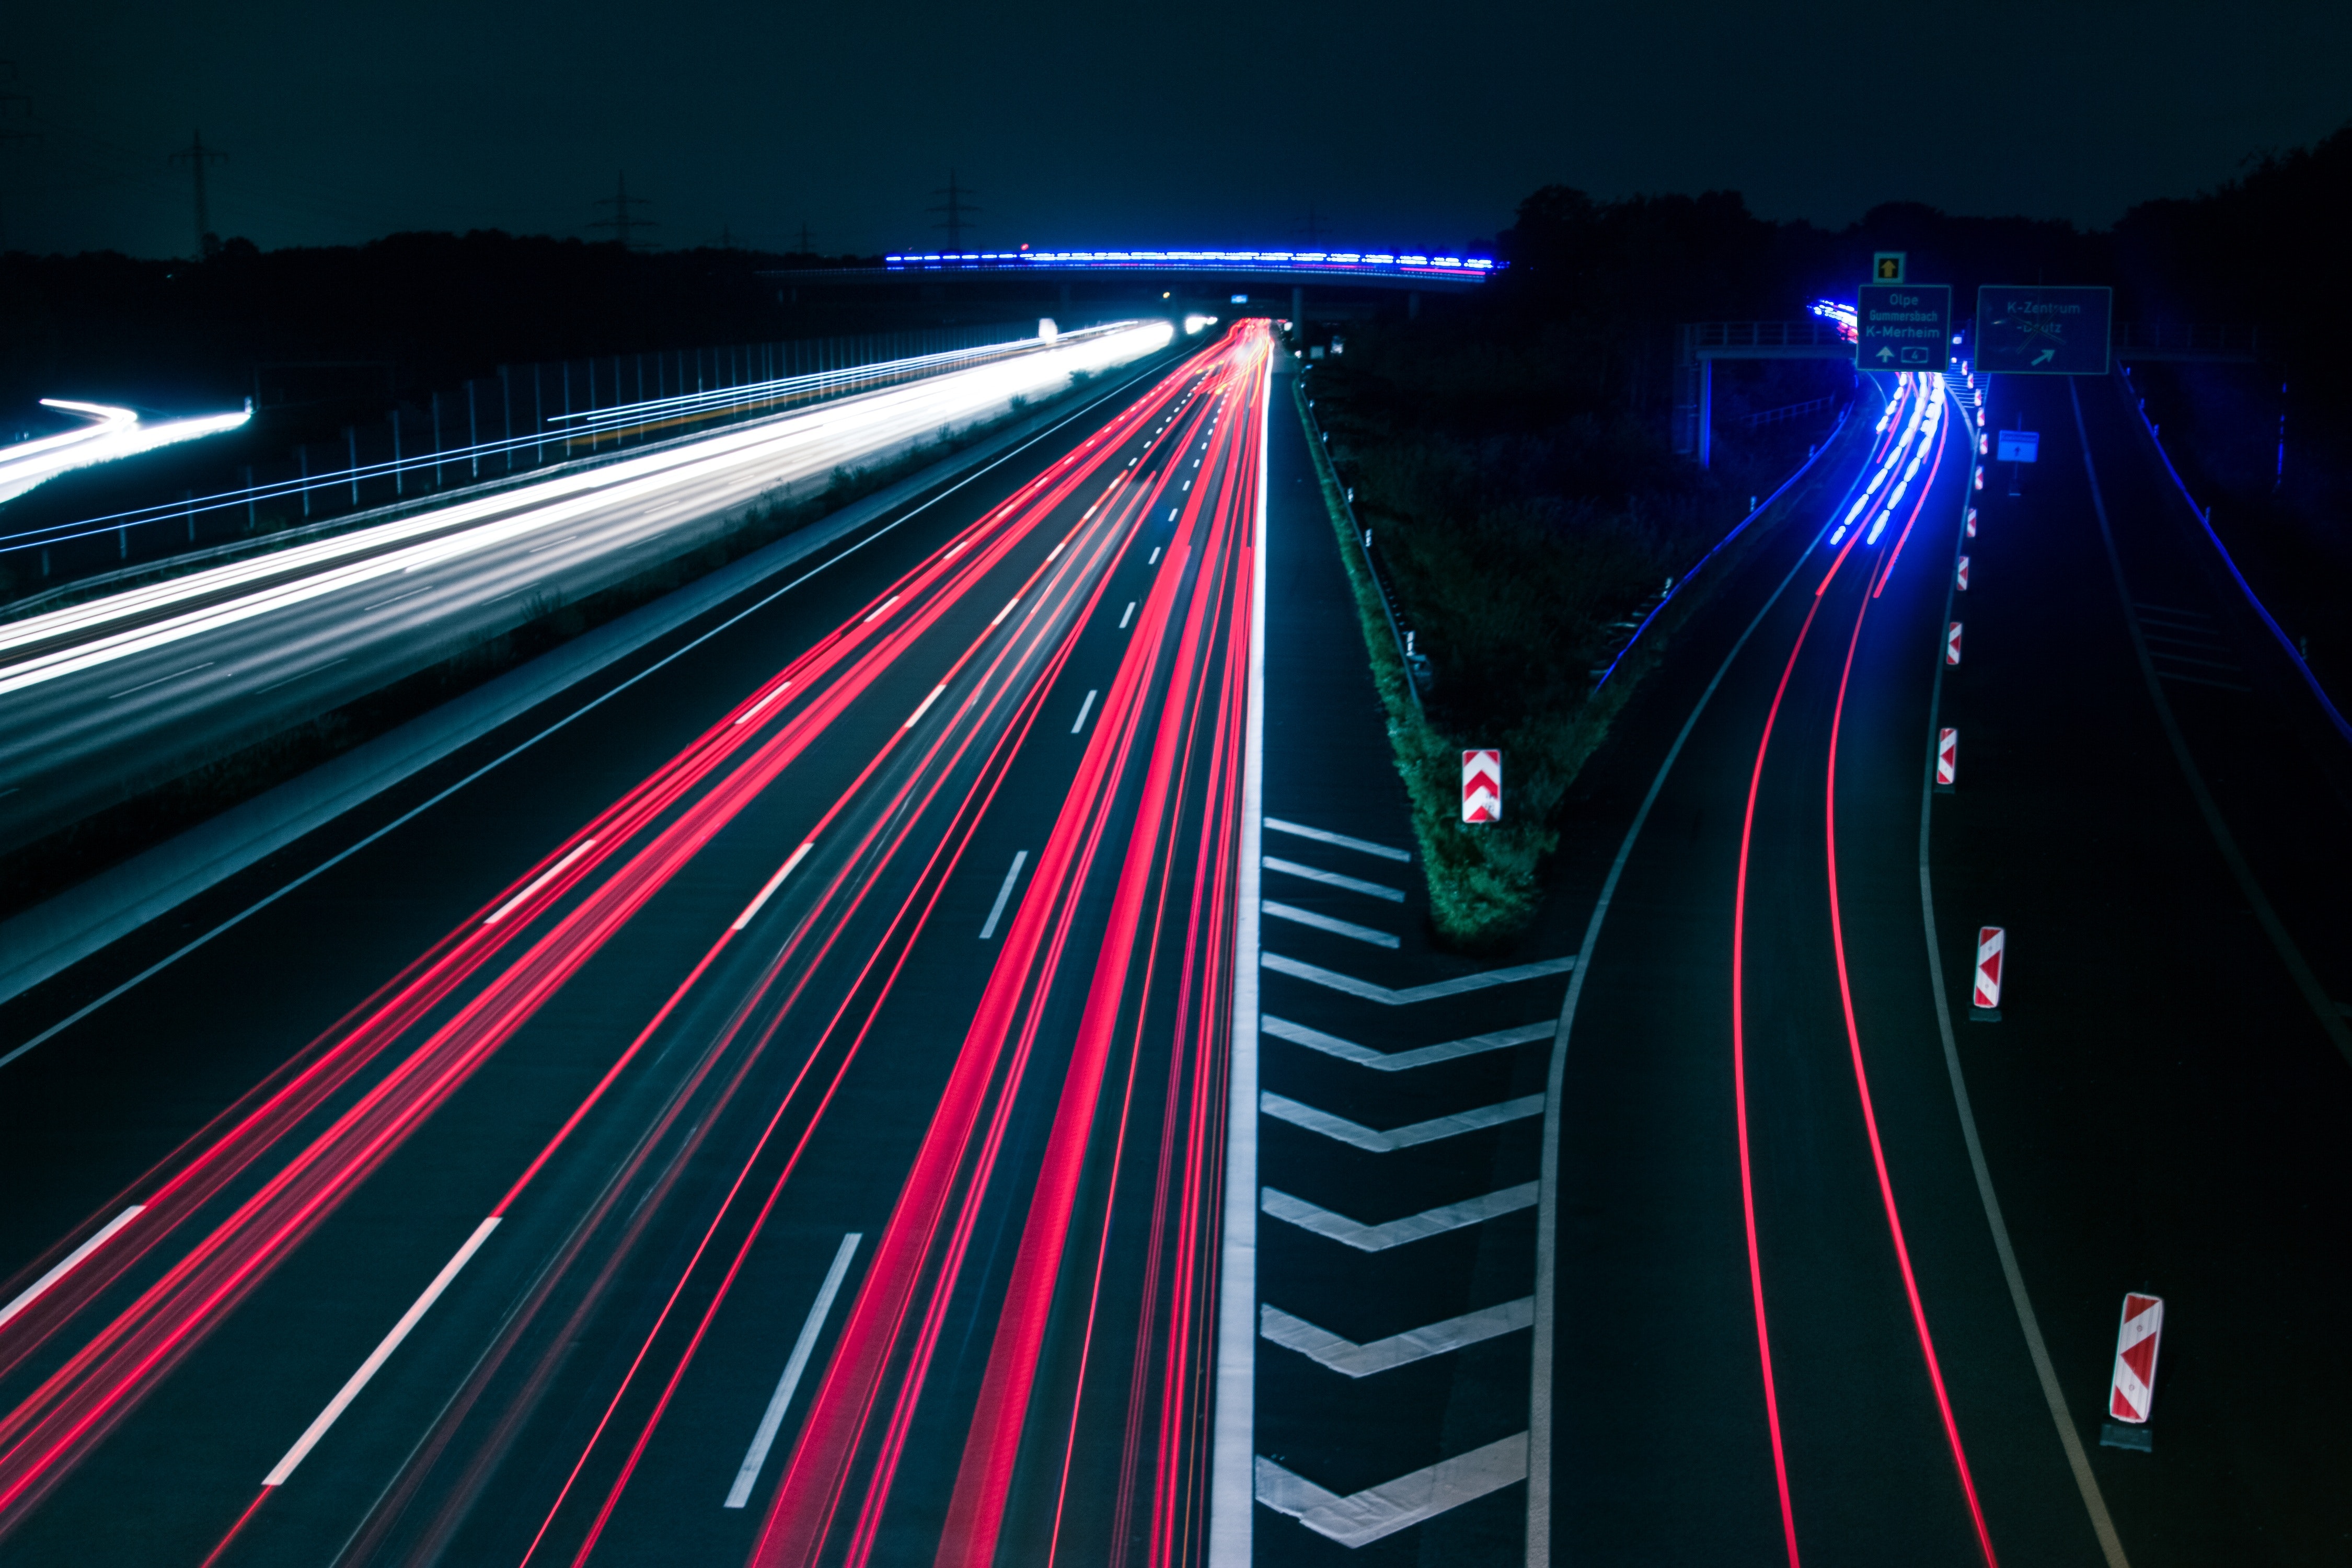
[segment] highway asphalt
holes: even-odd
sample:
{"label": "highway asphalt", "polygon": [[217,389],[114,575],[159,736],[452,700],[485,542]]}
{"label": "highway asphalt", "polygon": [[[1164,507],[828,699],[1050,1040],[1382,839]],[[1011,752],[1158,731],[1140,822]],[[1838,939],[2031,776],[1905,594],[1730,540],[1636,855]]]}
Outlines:
{"label": "highway asphalt", "polygon": [[[2347,1061],[2229,863],[2166,737],[2150,686],[2161,692],[2251,876],[2327,998],[2347,994],[2341,879],[2347,843],[2341,756],[2199,539],[2109,383],[2067,384],[2015,379],[1991,388],[1990,422],[2040,429],[2042,458],[2012,501],[2000,469],[1974,494],[1958,438],[1893,571],[1894,532],[1832,569],[1826,514],[1784,529],[1700,624],[1579,785],[1559,879],[1565,900],[1588,912],[1652,784],[1657,787],[1591,952],[1566,1047],[1560,1110],[1559,1332],[1550,1544],[1556,1561],[2162,1563],[2331,1561],[2346,1538],[2333,1499],[2347,1445],[2308,1379],[2325,1358],[2352,1191],[2333,1154],[2352,1108]],[[2169,1312],[2147,1453],[2101,1445],[2124,1292],[2161,1294]],[[2186,661],[2138,667],[2124,605],[2209,630]],[[1971,1022],[1969,994],[1979,925],[2006,929],[2009,967],[1999,1022]],[[1930,794],[1934,731],[1958,730],[1957,792]],[[2125,579],[2119,593],[2089,484],[2095,468]],[[1962,662],[1942,665],[1948,621],[1962,623]]]}
{"label": "highway asphalt", "polygon": [[[1224,1101],[1257,483],[1266,485],[1265,731],[1255,1137],[1253,1555],[1268,1563],[2309,1563],[2342,1558],[2345,1440],[2324,1391],[2352,1190],[2336,1153],[2352,1111],[2346,757],[2157,468],[2116,382],[2002,381],[1988,422],[2041,430],[2042,462],[1970,489],[1976,388],[1956,380],[1931,423],[1919,389],[1872,384],[1852,444],[1747,547],[1576,787],[1545,917],[1508,954],[1437,952],[1307,444],[1249,327],[1112,416],[908,525],[851,542],[821,573],[5,1069],[0,1143],[0,1552],[11,1563],[1201,1561],[1209,1491]],[[5,1045],[691,637],[694,627],[0,1013]],[[2144,1448],[2101,1441],[2124,1292],[2162,1295],[2168,1319]],[[2009,933],[1999,1020],[1969,1010],[1978,927]],[[1958,730],[1957,788],[1931,790],[1937,731]]]}
{"label": "highway asphalt", "polygon": [[[1197,1532],[1233,912],[1231,879],[1266,341],[1250,326],[996,480],[871,542],[12,1065],[5,1103],[9,1302],[101,1238],[0,1327],[0,1541],[10,1562],[351,1562],[711,1558],[782,1561],[854,1534],[894,1562],[961,1540],[971,1560],[1126,1534],[1177,1544]],[[5,1010],[12,1037],[173,937],[145,932]],[[581,690],[320,838],[350,837],[595,693]],[[176,923],[216,921],[332,845],[309,842],[216,891]]]}

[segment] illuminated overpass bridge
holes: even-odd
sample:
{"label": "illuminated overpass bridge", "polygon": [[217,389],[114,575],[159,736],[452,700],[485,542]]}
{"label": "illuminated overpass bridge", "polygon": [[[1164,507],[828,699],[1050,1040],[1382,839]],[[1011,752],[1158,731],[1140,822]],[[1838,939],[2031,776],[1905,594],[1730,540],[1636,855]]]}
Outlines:
{"label": "illuminated overpass bridge", "polygon": [[1009,252],[914,252],[887,255],[877,267],[797,269],[762,274],[792,292],[812,289],[877,300],[908,297],[950,308],[1032,302],[1041,311],[1223,311],[1241,303],[1303,320],[1352,320],[1374,314],[1403,293],[1408,313],[1417,313],[1422,294],[1473,292],[1505,265],[1490,258],[1410,251],[1231,250],[1021,250]]}

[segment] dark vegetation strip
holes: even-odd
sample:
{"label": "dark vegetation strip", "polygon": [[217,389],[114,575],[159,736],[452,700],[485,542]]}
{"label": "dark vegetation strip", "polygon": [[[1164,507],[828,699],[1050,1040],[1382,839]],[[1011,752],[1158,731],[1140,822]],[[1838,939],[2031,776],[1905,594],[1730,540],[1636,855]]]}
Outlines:
{"label": "dark vegetation strip", "polygon": [[[1369,508],[1412,565],[1402,568],[1414,626],[1452,667],[1417,705],[1378,592],[1352,534],[1344,486],[1328,459],[1301,389],[1297,407],[1317,459],[1326,506],[1349,580],[1400,773],[1408,792],[1437,935],[1447,944],[1475,951],[1506,943],[1533,919],[1542,902],[1544,863],[1559,841],[1554,820],[1570,785],[1686,624],[1780,521],[1815,503],[1835,461],[1817,462],[1721,549],[1704,575],[1666,602],[1606,685],[1594,691],[1591,680],[1627,634],[1603,617],[1639,602],[1664,563],[1686,563],[1707,552],[1690,528],[1643,529],[1621,517],[1529,533],[1507,517],[1472,530],[1474,540],[1436,542],[1415,534],[1454,534],[1375,503]],[[1460,813],[1460,751],[1499,743],[1505,752],[1507,815],[1497,824],[1465,826]],[[1485,700],[1448,698],[1450,685],[1517,664],[1521,680]],[[1867,422],[1850,421],[1840,439],[1848,439]],[[1443,571],[1429,570],[1431,554],[1447,557]],[[1359,491],[1358,517],[1364,516],[1370,497]]]}

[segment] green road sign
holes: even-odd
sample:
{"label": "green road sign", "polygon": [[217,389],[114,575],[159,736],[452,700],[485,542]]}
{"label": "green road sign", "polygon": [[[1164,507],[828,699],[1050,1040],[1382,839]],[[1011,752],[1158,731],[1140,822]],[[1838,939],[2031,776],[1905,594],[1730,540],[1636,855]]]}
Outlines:
{"label": "green road sign", "polygon": [[2113,289],[2104,287],[2053,287],[2028,285],[1987,285],[1980,287],[1972,360],[1975,368],[1997,374],[2105,374],[2109,367]]}
{"label": "green road sign", "polygon": [[1868,285],[1860,287],[1857,300],[1857,335],[1855,363],[1858,369],[1879,371],[1909,371],[1940,374],[1949,367],[1951,289],[1947,285]]}

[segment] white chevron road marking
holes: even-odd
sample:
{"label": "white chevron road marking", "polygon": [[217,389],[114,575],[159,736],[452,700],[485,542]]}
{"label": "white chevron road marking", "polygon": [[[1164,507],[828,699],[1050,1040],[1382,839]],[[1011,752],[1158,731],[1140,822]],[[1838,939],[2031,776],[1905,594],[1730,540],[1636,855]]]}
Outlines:
{"label": "white chevron road marking", "polygon": [[1541,1114],[1545,1104],[1542,1094],[1529,1096],[1380,1131],[1266,1090],[1260,1095],[1261,1111],[1296,1126],[1373,1152],[1389,1152]]}
{"label": "white chevron road marking", "polygon": [[1394,951],[1400,944],[1399,938],[1393,934],[1269,900],[1261,900],[1264,914]]}
{"label": "white chevron road marking", "polygon": [[1550,1039],[1557,1029],[1556,1021],[1550,1020],[1395,1053],[1386,1053],[1270,1015],[1261,1016],[1261,1032],[1357,1065],[1381,1071],[1399,1071],[1444,1062],[1472,1055]]}
{"label": "white chevron road marking", "polygon": [[1270,1305],[1260,1306],[1261,1333],[1265,1340],[1302,1354],[1349,1378],[1362,1378],[1532,1326],[1534,1300],[1529,1297],[1487,1308],[1371,1342],[1359,1344]]}
{"label": "white chevron road marking", "polygon": [[1393,989],[1267,952],[1261,954],[1264,968],[1384,1005],[1400,1005],[1444,998],[1482,989],[1569,973],[1577,962],[1573,956],[1526,965],[1493,970],[1412,987]]}
{"label": "white chevron road marking", "polygon": [[1411,863],[1412,857],[1409,852],[1376,843],[1270,817],[1263,818],[1263,826],[1268,829],[1340,847],[1348,848],[1402,863]]}
{"label": "white chevron road marking", "polygon": [[1533,1206],[1537,1201],[1538,1184],[1528,1183],[1376,1225],[1367,1225],[1271,1187],[1263,1189],[1261,1206],[1265,1214],[1360,1250],[1374,1252],[1431,1237]]}
{"label": "white chevron road marking", "polygon": [[1523,1432],[1345,1498],[1332,1493],[1261,1455],[1255,1458],[1255,1489],[1258,1500],[1344,1546],[1356,1549],[1527,1478],[1528,1436]]}
{"label": "white chevron road marking", "polygon": [[1270,856],[1261,858],[1261,863],[1265,869],[1378,898],[1392,902],[1402,902],[1405,895],[1402,889],[1360,879],[1325,870]]}

